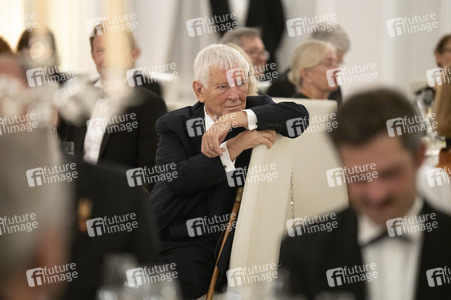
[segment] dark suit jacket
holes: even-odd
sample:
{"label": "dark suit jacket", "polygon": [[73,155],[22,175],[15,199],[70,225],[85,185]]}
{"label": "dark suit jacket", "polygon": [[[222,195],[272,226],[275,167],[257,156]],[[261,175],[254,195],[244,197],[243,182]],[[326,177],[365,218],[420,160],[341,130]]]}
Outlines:
{"label": "dark suit jacket", "polygon": [[[167,112],[165,103],[160,97],[143,87],[135,87],[132,93],[127,100],[131,104],[119,115],[125,115],[136,114],[136,119],[138,123],[138,128],[127,131],[110,131],[106,130],[102,140],[98,164],[113,162],[132,168],[147,166],[151,168],[155,165],[155,156],[158,139],[158,136],[155,130],[155,123],[158,118]],[[75,130],[74,152],[76,157],[83,157],[84,151],[84,145],[87,128],[86,121],[83,125]]]}
{"label": "dark suit jacket", "polygon": [[79,278],[68,284],[65,299],[71,299],[78,300],[83,299],[87,300],[96,298],[96,292],[105,276],[104,269],[104,259],[107,254],[132,254],[140,265],[156,263],[158,254],[157,239],[153,217],[144,210],[144,194],[139,190],[130,188],[124,175],[125,170],[118,166],[97,166],[78,160],[76,161],[78,176],[75,186],[75,200],[74,217],[76,216],[80,199],[87,199],[93,204],[88,219],[118,216],[135,213],[138,224],[137,228],[130,231],[124,231],[90,237],[87,231],[79,230],[78,219],[75,225],[71,253],[71,261],[76,263]]}
{"label": "dark suit jacket", "polygon": [[[357,242],[357,218],[353,210],[349,208],[337,214],[338,227],[331,232],[327,231],[293,237],[287,237],[282,243],[280,257],[280,264],[282,268],[288,269],[291,274],[290,279],[291,291],[295,294],[303,294],[314,300],[315,295],[321,291],[338,292],[337,287],[329,287],[326,276],[326,270],[346,266],[363,265],[361,249]],[[412,288],[416,288],[416,299],[420,300],[435,299],[451,299],[451,285],[447,284],[429,288],[426,275],[426,270],[451,265],[451,236],[448,231],[451,226],[451,217],[435,210],[425,202],[422,212],[424,214],[436,213],[437,217],[438,227],[429,232],[425,231],[417,280],[417,284]],[[366,299],[366,286],[364,281],[340,286],[340,290],[353,293],[356,300]]]}
{"label": "dark suit jacket", "polygon": [[[262,39],[266,48],[270,54],[270,58],[268,59],[268,63],[276,62],[275,56],[277,48],[278,48],[285,30],[285,19],[283,7],[281,0],[250,0],[246,21],[246,24],[239,24],[249,27],[254,27],[259,28],[262,32]],[[231,13],[228,0],[210,0],[210,3],[212,14],[220,16]],[[226,32],[218,32],[222,35]]]}

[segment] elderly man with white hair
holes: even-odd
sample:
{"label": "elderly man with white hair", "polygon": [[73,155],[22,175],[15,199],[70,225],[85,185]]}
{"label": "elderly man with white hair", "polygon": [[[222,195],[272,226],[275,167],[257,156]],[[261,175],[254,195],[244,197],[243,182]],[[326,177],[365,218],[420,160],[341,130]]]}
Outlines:
{"label": "elderly man with white hair", "polygon": [[[275,142],[277,133],[292,138],[299,136],[308,125],[308,111],[302,106],[292,102],[274,103],[269,96],[247,96],[249,77],[249,65],[242,55],[234,48],[224,45],[211,45],[199,52],[194,63],[195,78],[193,88],[198,100],[195,105],[170,112],[157,120],[156,127],[159,137],[156,159],[157,165],[168,165],[176,176],[157,182],[149,198],[149,202],[157,218],[158,228],[163,250],[162,255],[164,261],[175,263],[184,299],[195,299],[206,293],[215,264],[221,238],[235,198],[237,187],[245,181],[243,176],[248,166],[252,148],[261,144],[266,145],[269,150]],[[231,234],[223,251],[218,265],[221,274],[216,289],[220,289],[224,282],[233,234]],[[294,129],[290,120],[297,120],[302,117],[306,126]]]}

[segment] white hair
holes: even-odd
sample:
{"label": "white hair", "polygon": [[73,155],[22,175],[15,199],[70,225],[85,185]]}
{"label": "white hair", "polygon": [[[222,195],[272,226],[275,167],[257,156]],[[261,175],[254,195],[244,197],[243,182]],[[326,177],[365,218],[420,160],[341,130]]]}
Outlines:
{"label": "white hair", "polygon": [[220,44],[214,44],[205,48],[199,52],[194,62],[194,77],[196,81],[200,81],[205,87],[208,87],[211,68],[216,68],[226,70],[240,68],[244,70],[245,74],[249,74],[250,67],[248,63],[241,53],[237,50],[229,46]]}

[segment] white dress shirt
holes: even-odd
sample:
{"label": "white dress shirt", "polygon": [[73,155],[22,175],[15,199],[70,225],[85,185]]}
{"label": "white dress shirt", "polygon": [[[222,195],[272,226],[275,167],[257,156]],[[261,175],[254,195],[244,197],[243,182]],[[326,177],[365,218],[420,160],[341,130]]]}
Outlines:
{"label": "white dress shirt", "polygon": [[[220,148],[227,150],[221,154],[223,155],[221,156],[220,157],[221,161],[224,167],[226,172],[234,171],[235,169],[235,159],[233,162],[230,158],[230,156],[226,145],[227,141],[225,142],[221,143]],[[246,112],[248,120],[248,124],[247,128],[250,130],[254,130],[257,129],[257,125],[258,121],[256,116],[254,112],[253,111],[249,109],[245,109],[244,112]],[[205,121],[205,130],[207,131],[214,123],[213,119],[207,114],[205,106],[204,105]]]}
{"label": "white dress shirt", "polygon": [[[366,244],[387,230],[387,228],[379,226],[363,214],[358,216],[358,242],[362,249],[363,264],[375,263],[378,277],[367,283],[368,300],[389,300],[414,299],[417,286],[416,282],[417,278],[423,234],[422,232],[418,232],[405,234],[401,237],[388,237],[367,245]],[[420,197],[416,197],[415,202],[413,206],[405,216],[411,217],[419,214],[424,202]]]}
{"label": "white dress shirt", "polygon": [[[106,128],[109,120],[112,115],[112,110],[109,98],[99,98],[96,102],[90,119],[87,125],[87,129],[84,142],[84,155],[83,157],[85,161],[95,164],[97,164],[100,152],[101,145]],[[94,85],[95,87],[103,89],[103,85],[99,79]]]}

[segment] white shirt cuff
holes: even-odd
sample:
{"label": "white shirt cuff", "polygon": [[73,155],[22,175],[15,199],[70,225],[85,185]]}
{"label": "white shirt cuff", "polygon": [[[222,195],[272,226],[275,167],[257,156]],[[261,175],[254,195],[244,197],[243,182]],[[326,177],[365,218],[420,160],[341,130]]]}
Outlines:
{"label": "white shirt cuff", "polygon": [[220,146],[220,148],[227,150],[225,151],[224,151],[220,157],[222,163],[224,167],[226,173],[235,170],[235,164],[234,166],[235,161],[232,162],[226,145],[227,142],[223,142]]}
{"label": "white shirt cuff", "polygon": [[248,130],[253,130],[257,129],[257,124],[258,122],[256,114],[251,110],[249,109],[245,109],[244,112],[246,112],[248,120]]}

